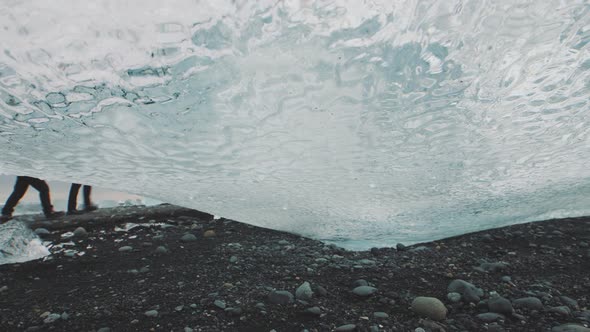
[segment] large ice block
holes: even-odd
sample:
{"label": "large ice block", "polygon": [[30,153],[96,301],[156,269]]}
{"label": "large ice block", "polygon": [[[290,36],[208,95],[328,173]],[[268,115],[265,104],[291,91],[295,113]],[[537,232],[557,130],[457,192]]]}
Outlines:
{"label": "large ice block", "polygon": [[212,1],[73,1],[0,0],[0,172],[84,183],[136,193],[261,226],[290,231],[356,248],[418,242],[528,220],[590,213],[590,50],[590,8],[585,1],[380,1]]}

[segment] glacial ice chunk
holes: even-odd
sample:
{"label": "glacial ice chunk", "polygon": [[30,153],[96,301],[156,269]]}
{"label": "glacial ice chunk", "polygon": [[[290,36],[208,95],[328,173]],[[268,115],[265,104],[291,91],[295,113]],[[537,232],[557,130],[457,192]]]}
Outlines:
{"label": "glacial ice chunk", "polygon": [[417,242],[534,219],[580,215],[590,213],[590,112],[588,103],[590,88],[590,7],[583,1],[353,1],[113,1],[4,1],[0,19],[0,172],[84,183],[141,194],[261,226],[291,231],[355,248]]}

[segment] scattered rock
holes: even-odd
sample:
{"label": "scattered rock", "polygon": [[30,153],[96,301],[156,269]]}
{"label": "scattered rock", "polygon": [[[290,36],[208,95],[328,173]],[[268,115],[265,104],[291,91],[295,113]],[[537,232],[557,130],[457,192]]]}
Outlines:
{"label": "scattered rock", "polygon": [[315,306],[306,309],[305,312],[312,315],[319,316],[321,315],[321,311],[319,307]]}
{"label": "scattered rock", "polygon": [[492,296],[488,301],[488,306],[490,311],[495,313],[504,314],[511,314],[513,310],[512,304],[509,300],[498,295],[494,296]]}
{"label": "scattered rock", "polygon": [[366,286],[368,286],[368,282],[367,281],[363,279],[358,279],[360,280],[355,280],[353,283],[353,287]]}
{"label": "scattered rock", "polygon": [[575,310],[579,310],[579,306],[577,301],[569,297],[565,296],[560,296],[559,298],[563,304],[568,306],[570,309]]}
{"label": "scattered rock", "polygon": [[203,236],[206,238],[208,238],[216,236],[216,234],[214,230],[208,230],[204,232]]}
{"label": "scattered rock", "polygon": [[46,324],[49,324],[54,322],[61,318],[61,315],[56,313],[51,313],[42,321]]}
{"label": "scattered rock", "polygon": [[427,317],[434,320],[442,320],[446,319],[447,309],[441,301],[436,298],[430,297],[416,297],[413,301],[411,305],[413,311],[419,315]]}
{"label": "scattered rock", "polygon": [[283,305],[291,303],[295,300],[293,296],[290,292],[286,291],[273,291],[269,294],[268,298],[271,303],[276,304]]}
{"label": "scattered rock", "polygon": [[363,297],[367,297],[377,292],[377,288],[376,288],[369,286],[359,286],[355,288],[352,291],[355,295]]}
{"label": "scattered rock", "polygon": [[568,323],[570,324],[565,324],[557,326],[552,328],[551,332],[590,332],[590,328],[585,327],[580,325],[574,324]]}
{"label": "scattered rock", "polygon": [[226,308],[226,304],[225,301],[219,300],[215,300],[213,304],[217,307],[221,309],[225,309]]}
{"label": "scattered rock", "polygon": [[238,261],[238,257],[236,256],[231,256],[229,260],[231,264],[232,263],[237,263]]}
{"label": "scattered rock", "polygon": [[157,254],[167,254],[169,252],[167,248],[163,246],[158,246],[155,250],[154,252]]}
{"label": "scattered rock", "polygon": [[144,312],[145,316],[150,317],[157,317],[158,315],[158,311],[156,310],[150,310],[148,311]]}
{"label": "scattered rock", "polygon": [[328,292],[327,291],[324,287],[320,286],[317,286],[316,289],[319,296],[326,296]]}
{"label": "scattered rock", "polygon": [[456,292],[451,292],[447,294],[447,297],[450,302],[455,303],[459,302],[461,299],[461,294]]}
{"label": "scattered rock", "polygon": [[344,325],[337,327],[334,331],[340,332],[353,331],[356,329],[356,325],[354,324],[347,324],[345,325]]}
{"label": "scattered rock", "polygon": [[123,246],[118,249],[119,252],[129,252],[133,250],[133,247],[129,246]]}
{"label": "scattered rock", "polygon": [[456,279],[451,282],[448,287],[447,290],[449,293],[454,292],[461,294],[463,300],[467,302],[471,302],[476,303],[480,301],[480,299],[483,295],[483,291],[470,283],[460,279]]}
{"label": "scattered rock", "polygon": [[481,272],[488,272],[492,273],[505,270],[509,265],[508,263],[502,262],[494,262],[492,263],[486,262],[480,264],[480,266],[475,268],[477,270]]}
{"label": "scattered rock", "polygon": [[373,315],[375,318],[381,319],[385,319],[390,317],[389,316],[387,313],[383,312],[374,312]]}
{"label": "scattered rock", "polygon": [[84,227],[79,227],[75,229],[73,233],[75,238],[82,238],[87,237],[88,234]]}
{"label": "scattered rock", "polygon": [[555,306],[557,307],[552,307],[547,311],[555,313],[561,316],[566,317],[571,315],[571,311],[570,311],[569,307],[565,306]]}
{"label": "scattered rock", "polygon": [[397,243],[396,245],[396,249],[399,251],[406,251],[408,249],[406,245],[405,247],[405,245],[401,243]]}
{"label": "scattered rock", "polygon": [[98,328],[97,332],[109,332],[111,331],[110,328],[106,327],[103,327],[99,329]]}
{"label": "scattered rock", "polygon": [[541,310],[543,309],[543,305],[540,299],[539,299],[535,297],[527,297],[523,298],[520,298],[513,301],[513,303],[514,307],[519,308],[524,308],[530,310]]}
{"label": "scattered rock", "polygon": [[476,318],[484,322],[489,323],[501,320],[505,320],[505,316],[504,316],[501,314],[490,312],[486,313],[482,313],[477,315]]}
{"label": "scattered rock", "polygon": [[311,300],[312,296],[313,296],[313,292],[309,283],[309,282],[306,281],[296,289],[295,296],[296,298],[300,300],[307,301]]}
{"label": "scattered rock", "polygon": [[197,240],[196,236],[192,234],[188,233],[186,233],[181,237],[181,241],[184,242],[193,242]]}

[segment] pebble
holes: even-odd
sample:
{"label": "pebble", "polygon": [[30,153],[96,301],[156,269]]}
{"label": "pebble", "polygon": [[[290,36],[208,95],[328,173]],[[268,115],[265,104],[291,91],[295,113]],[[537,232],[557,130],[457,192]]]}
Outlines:
{"label": "pebble", "polygon": [[193,242],[197,240],[196,236],[192,234],[188,233],[186,233],[181,237],[181,241],[184,242]]}
{"label": "pebble", "polygon": [[121,247],[117,250],[120,252],[128,252],[133,250],[133,247],[129,246],[125,246]]}
{"label": "pebble", "polygon": [[288,304],[293,302],[294,298],[292,294],[290,292],[286,291],[273,291],[269,294],[268,298],[271,303],[276,304],[283,305]]}
{"label": "pebble", "polygon": [[238,261],[238,257],[236,256],[231,256],[229,260],[231,264],[232,263],[237,263]]}
{"label": "pebble", "polygon": [[367,297],[375,293],[379,289],[369,286],[359,286],[355,288],[352,291],[355,295],[363,297]]}
{"label": "pebble", "polygon": [[487,313],[482,313],[477,315],[476,318],[484,322],[489,323],[494,322],[500,320],[505,320],[505,318],[502,314],[492,313],[494,312],[489,312]]}
{"label": "pebble", "polygon": [[206,238],[208,238],[216,236],[216,234],[214,230],[208,230],[204,232],[203,236]]}
{"label": "pebble", "polygon": [[300,300],[307,301],[311,300],[312,296],[313,296],[313,292],[309,283],[309,282],[306,281],[297,288],[295,293],[295,297]]}
{"label": "pebble", "polygon": [[43,322],[46,324],[49,324],[54,322],[61,318],[61,315],[59,314],[54,313],[50,313],[44,320]]}
{"label": "pebble", "polygon": [[498,295],[491,297],[488,302],[488,306],[490,311],[495,313],[504,314],[511,314],[513,310],[511,302],[509,300]]}
{"label": "pebble", "polygon": [[157,317],[158,315],[158,311],[156,310],[150,310],[148,311],[144,312],[145,316],[150,317]]}
{"label": "pebble", "polygon": [[480,265],[480,266],[475,268],[476,270],[486,272],[490,272],[492,273],[497,271],[501,271],[505,269],[509,266],[509,264],[504,262],[495,262],[493,263],[485,262],[481,264]]}
{"label": "pebble", "polygon": [[383,312],[374,312],[373,315],[375,318],[384,319],[389,318],[389,315],[387,313]]}
{"label": "pebble", "polygon": [[444,320],[446,317],[447,309],[441,301],[436,298],[430,297],[416,297],[413,301],[411,305],[413,311],[418,315],[427,317],[434,320]]}
{"label": "pebble", "polygon": [[225,301],[219,300],[215,300],[213,304],[217,307],[221,309],[225,309],[226,308],[226,304]]}
{"label": "pebble", "polygon": [[193,329],[189,327],[185,327],[184,330],[184,332],[194,332],[194,330]]}
{"label": "pebble", "polygon": [[459,302],[461,299],[461,294],[460,294],[456,292],[451,292],[447,294],[447,298],[450,302],[455,303]]}
{"label": "pebble", "polygon": [[304,311],[307,313],[318,316],[321,315],[321,311],[319,307],[315,306],[313,307],[308,308]]}
{"label": "pebble", "polygon": [[73,233],[74,235],[74,237],[81,238],[86,237],[88,234],[84,227],[79,227],[75,229]]}
{"label": "pebble", "polygon": [[569,297],[565,296],[560,296],[559,298],[563,304],[567,305],[570,309],[577,310],[579,310],[579,306],[577,301]]}
{"label": "pebble", "polygon": [[448,287],[447,290],[449,293],[454,292],[461,294],[463,299],[467,302],[471,302],[476,303],[480,301],[480,299],[483,295],[483,291],[470,283],[460,279],[456,279],[451,282]]}
{"label": "pebble", "polygon": [[570,316],[571,312],[568,306],[557,306],[555,307],[551,307],[548,312],[552,312],[565,317]]}
{"label": "pebble", "polygon": [[110,328],[107,327],[103,327],[99,329],[98,328],[97,332],[110,332]]}
{"label": "pebble", "polygon": [[348,324],[344,325],[337,327],[334,331],[340,332],[349,331],[354,331],[356,329],[356,325],[354,324]]}
{"label": "pebble", "polygon": [[320,286],[318,286],[316,287],[318,295],[321,296],[326,296],[328,292],[327,291],[324,287]]}
{"label": "pebble", "polygon": [[163,246],[158,246],[155,250],[154,252],[157,254],[167,254],[169,252],[167,248]]}
{"label": "pebble", "polygon": [[565,324],[553,327],[551,331],[552,332],[590,332],[590,328],[585,327],[580,325],[574,324],[568,323],[570,324]]}
{"label": "pebble", "polygon": [[539,299],[535,297],[526,297],[524,298],[520,298],[513,301],[514,307],[521,308],[525,308],[529,310],[541,310],[543,309],[543,305],[540,299]]}

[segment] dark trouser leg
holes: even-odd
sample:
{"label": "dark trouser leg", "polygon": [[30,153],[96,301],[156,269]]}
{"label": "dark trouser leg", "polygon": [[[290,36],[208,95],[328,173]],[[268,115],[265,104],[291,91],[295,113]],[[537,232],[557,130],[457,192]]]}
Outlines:
{"label": "dark trouser leg", "polygon": [[91,206],[92,204],[91,197],[91,193],[92,187],[87,185],[84,185],[84,193],[83,191],[84,197],[84,204],[86,208]]}
{"label": "dark trouser leg", "polygon": [[79,190],[82,184],[72,183],[69,194],[68,205],[68,212],[75,211],[77,208],[77,198]]}
{"label": "dark trouser leg", "polygon": [[30,178],[30,185],[34,187],[35,189],[39,191],[39,195],[43,210],[44,214],[47,215],[53,211],[53,207],[51,204],[50,194],[49,187],[45,181],[37,178]]}
{"label": "dark trouser leg", "polygon": [[12,215],[15,207],[23,196],[24,196],[29,186],[29,182],[28,177],[24,177],[18,176],[13,191],[9,198],[7,200],[2,210],[2,215]]}

